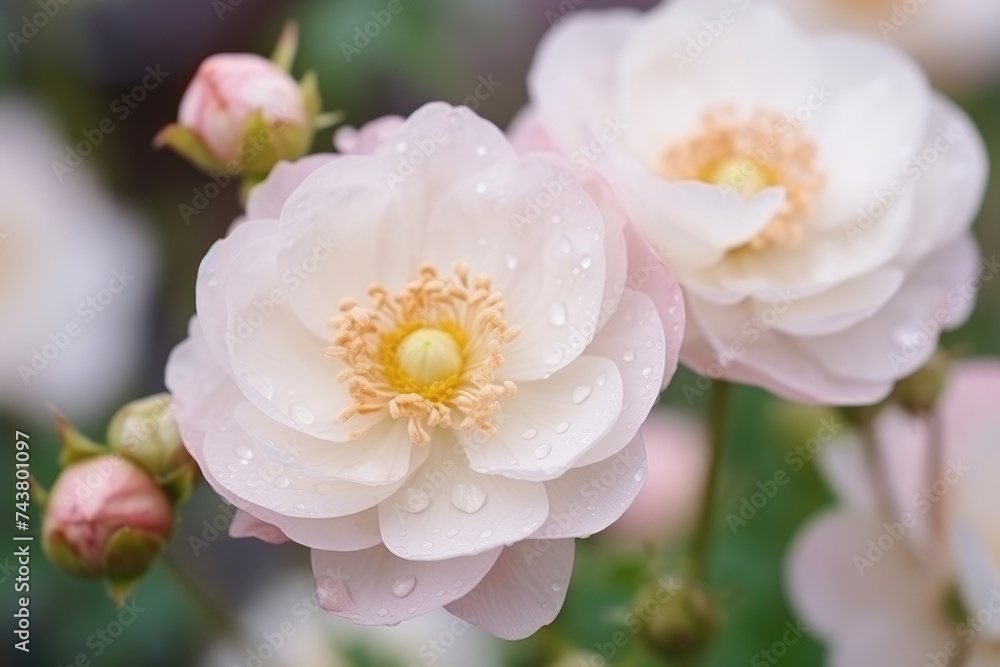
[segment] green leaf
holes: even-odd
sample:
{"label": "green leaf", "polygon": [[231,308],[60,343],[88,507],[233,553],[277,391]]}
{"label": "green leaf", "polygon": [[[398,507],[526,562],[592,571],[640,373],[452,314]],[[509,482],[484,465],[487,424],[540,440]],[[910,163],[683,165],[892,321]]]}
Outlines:
{"label": "green leaf", "polygon": [[203,171],[221,170],[226,166],[215,157],[201,139],[193,130],[177,124],[171,124],[162,129],[153,140],[154,147],[159,148],[166,146],[173,150]]}
{"label": "green leaf", "polygon": [[290,72],[295,59],[298,48],[299,35],[296,21],[289,21],[285,25],[274,50],[271,57],[272,61],[287,72]]}
{"label": "green leaf", "polygon": [[77,430],[72,425],[61,413],[54,411],[54,421],[62,447],[59,458],[60,465],[65,468],[75,463],[97,456],[107,454],[108,451],[106,447],[92,440]]}
{"label": "green leaf", "polygon": [[104,556],[105,564],[105,571],[109,580],[113,582],[130,582],[144,575],[163,548],[165,543],[160,537],[126,527],[118,530],[111,536],[106,547]]}

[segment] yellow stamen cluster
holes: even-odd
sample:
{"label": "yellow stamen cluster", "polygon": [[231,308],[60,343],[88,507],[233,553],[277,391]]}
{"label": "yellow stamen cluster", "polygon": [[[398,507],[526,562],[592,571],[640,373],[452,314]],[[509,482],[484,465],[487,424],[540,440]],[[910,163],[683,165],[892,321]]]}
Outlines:
{"label": "yellow stamen cluster", "polygon": [[[497,398],[516,394],[514,382],[495,383],[495,372],[505,362],[499,350],[518,335],[521,327],[508,325],[504,318],[505,303],[503,295],[492,290],[489,276],[471,276],[468,265],[456,263],[453,276],[441,276],[432,264],[421,265],[418,278],[394,296],[382,285],[374,284],[367,289],[372,305],[367,310],[350,298],[340,304],[341,314],[329,322],[337,332],[325,354],[348,366],[338,375],[338,381],[346,383],[354,403],[338,416],[343,423],[358,415],[367,416],[383,412],[394,419],[407,419],[409,435],[414,444],[425,445],[431,441],[430,433],[435,427],[480,431],[491,437],[498,433],[492,417],[501,408]],[[351,433],[353,440],[361,437],[370,426]]]}
{"label": "yellow stamen cluster", "polygon": [[817,165],[817,152],[813,143],[785,117],[776,113],[760,111],[747,121],[738,119],[732,109],[706,114],[697,136],[670,148],[663,157],[659,172],[670,180],[695,180],[719,185],[748,198],[769,187],[783,186],[788,194],[785,204],[768,226],[743,248],[759,250],[774,244],[794,247],[801,241],[804,231],[801,223],[810,214],[817,195],[823,184],[823,176]]}

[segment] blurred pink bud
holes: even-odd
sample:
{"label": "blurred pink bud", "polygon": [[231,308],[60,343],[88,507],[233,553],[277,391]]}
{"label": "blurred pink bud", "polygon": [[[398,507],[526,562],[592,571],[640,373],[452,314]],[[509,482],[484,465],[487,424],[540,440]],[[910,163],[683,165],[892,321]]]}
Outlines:
{"label": "blurred pink bud", "polygon": [[305,128],[309,123],[305,101],[296,81],[275,63],[257,54],[220,54],[209,57],[202,63],[181,100],[178,123],[195,131],[215,156],[222,162],[237,159],[241,143],[246,139],[245,131],[253,113],[260,111],[271,128],[276,130],[285,125],[294,125]]}
{"label": "blurred pink bud", "polygon": [[123,581],[136,578],[145,572],[172,532],[174,516],[169,499],[145,470],[123,458],[113,455],[100,455],[64,468],[50,493],[43,525],[43,543],[47,554],[57,565],[76,575],[92,577],[106,576],[113,580]]}
{"label": "blurred pink bud", "polygon": [[707,436],[702,425],[694,419],[682,413],[661,409],[652,411],[642,427],[647,453],[647,478],[641,491],[631,506],[619,520],[608,529],[608,534],[634,541],[669,541],[683,538],[692,528],[704,484],[708,461]]}

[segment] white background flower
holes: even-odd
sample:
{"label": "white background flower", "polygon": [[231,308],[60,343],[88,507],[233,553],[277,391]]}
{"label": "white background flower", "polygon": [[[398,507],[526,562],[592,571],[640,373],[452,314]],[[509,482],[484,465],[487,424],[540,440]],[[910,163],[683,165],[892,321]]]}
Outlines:
{"label": "white background flower", "polygon": [[[637,430],[676,366],[684,319],[679,291],[665,267],[639,242],[628,244],[619,218],[574,180],[570,172],[539,157],[519,157],[497,128],[467,111],[433,103],[416,112],[369,155],[312,158],[315,170],[286,164],[249,198],[248,219],[209,252],[198,276],[198,317],[168,365],[167,378],[182,435],[213,487],[251,515],[311,548],[321,599],[327,611],[366,625],[395,623],[441,607],[502,637],[524,637],[552,619],[563,602],[572,564],[573,538],[602,530],[627,508],[644,479],[644,450]],[[532,201],[544,209],[538,216],[523,215]],[[347,582],[325,573],[345,571]],[[293,192],[296,173],[305,179]]]}
{"label": "white background flower", "polygon": [[[685,290],[689,314],[683,359],[698,371],[758,385],[795,400],[847,404],[870,403],[884,396],[895,380],[917,369],[933,352],[939,331],[962,322],[973,306],[976,247],[968,230],[983,195],[987,165],[980,134],[961,111],[931,90],[919,68],[889,45],[852,36],[804,33],[776,8],[766,4],[675,0],[644,14],[623,10],[598,13],[579,11],[557,26],[542,43],[529,79],[532,115],[552,133],[564,152],[606,175],[634,224],[665,257]],[[626,128],[617,136],[607,131],[610,126]]]}
{"label": "white background flower", "polygon": [[52,403],[70,416],[82,418],[109,410],[132,375],[143,347],[143,328],[157,262],[152,247],[136,216],[103,193],[86,164],[56,174],[51,165],[65,160],[65,149],[39,109],[20,99],[0,101],[0,140],[5,148],[0,154],[0,262],[0,310],[4,316],[4,339],[0,352],[4,372],[0,376],[0,402],[19,411],[41,417]]}

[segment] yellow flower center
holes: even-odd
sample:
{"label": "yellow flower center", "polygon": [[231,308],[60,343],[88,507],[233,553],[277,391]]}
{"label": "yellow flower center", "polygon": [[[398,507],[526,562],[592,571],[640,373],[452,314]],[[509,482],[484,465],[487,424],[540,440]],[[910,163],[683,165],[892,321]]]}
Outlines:
{"label": "yellow flower center", "polygon": [[[349,298],[340,304],[341,315],[330,320],[337,333],[326,353],[346,366],[337,379],[347,385],[354,403],[338,416],[344,423],[356,416],[383,413],[394,419],[407,419],[410,438],[417,445],[429,444],[431,431],[437,427],[480,431],[491,437],[498,433],[492,417],[500,408],[499,398],[516,394],[514,382],[495,383],[495,372],[505,362],[499,350],[518,335],[521,327],[509,326],[504,319],[504,296],[491,290],[491,280],[485,276],[472,277],[464,262],[454,266],[454,276],[442,276],[429,263],[421,266],[418,279],[410,283],[401,293],[394,295],[377,283],[367,289],[373,306],[366,310]],[[351,433],[351,438],[360,438],[370,426]]]}
{"label": "yellow flower center", "polygon": [[659,169],[661,175],[671,180],[694,180],[717,185],[748,199],[769,187],[783,186],[787,194],[786,202],[776,216],[760,234],[738,250],[759,250],[773,245],[794,246],[800,242],[804,233],[802,223],[810,214],[823,182],[823,177],[817,165],[815,145],[796,127],[793,121],[775,112],[758,112],[749,120],[741,120],[729,109],[707,114],[698,133],[694,137],[670,147],[664,154]]}

